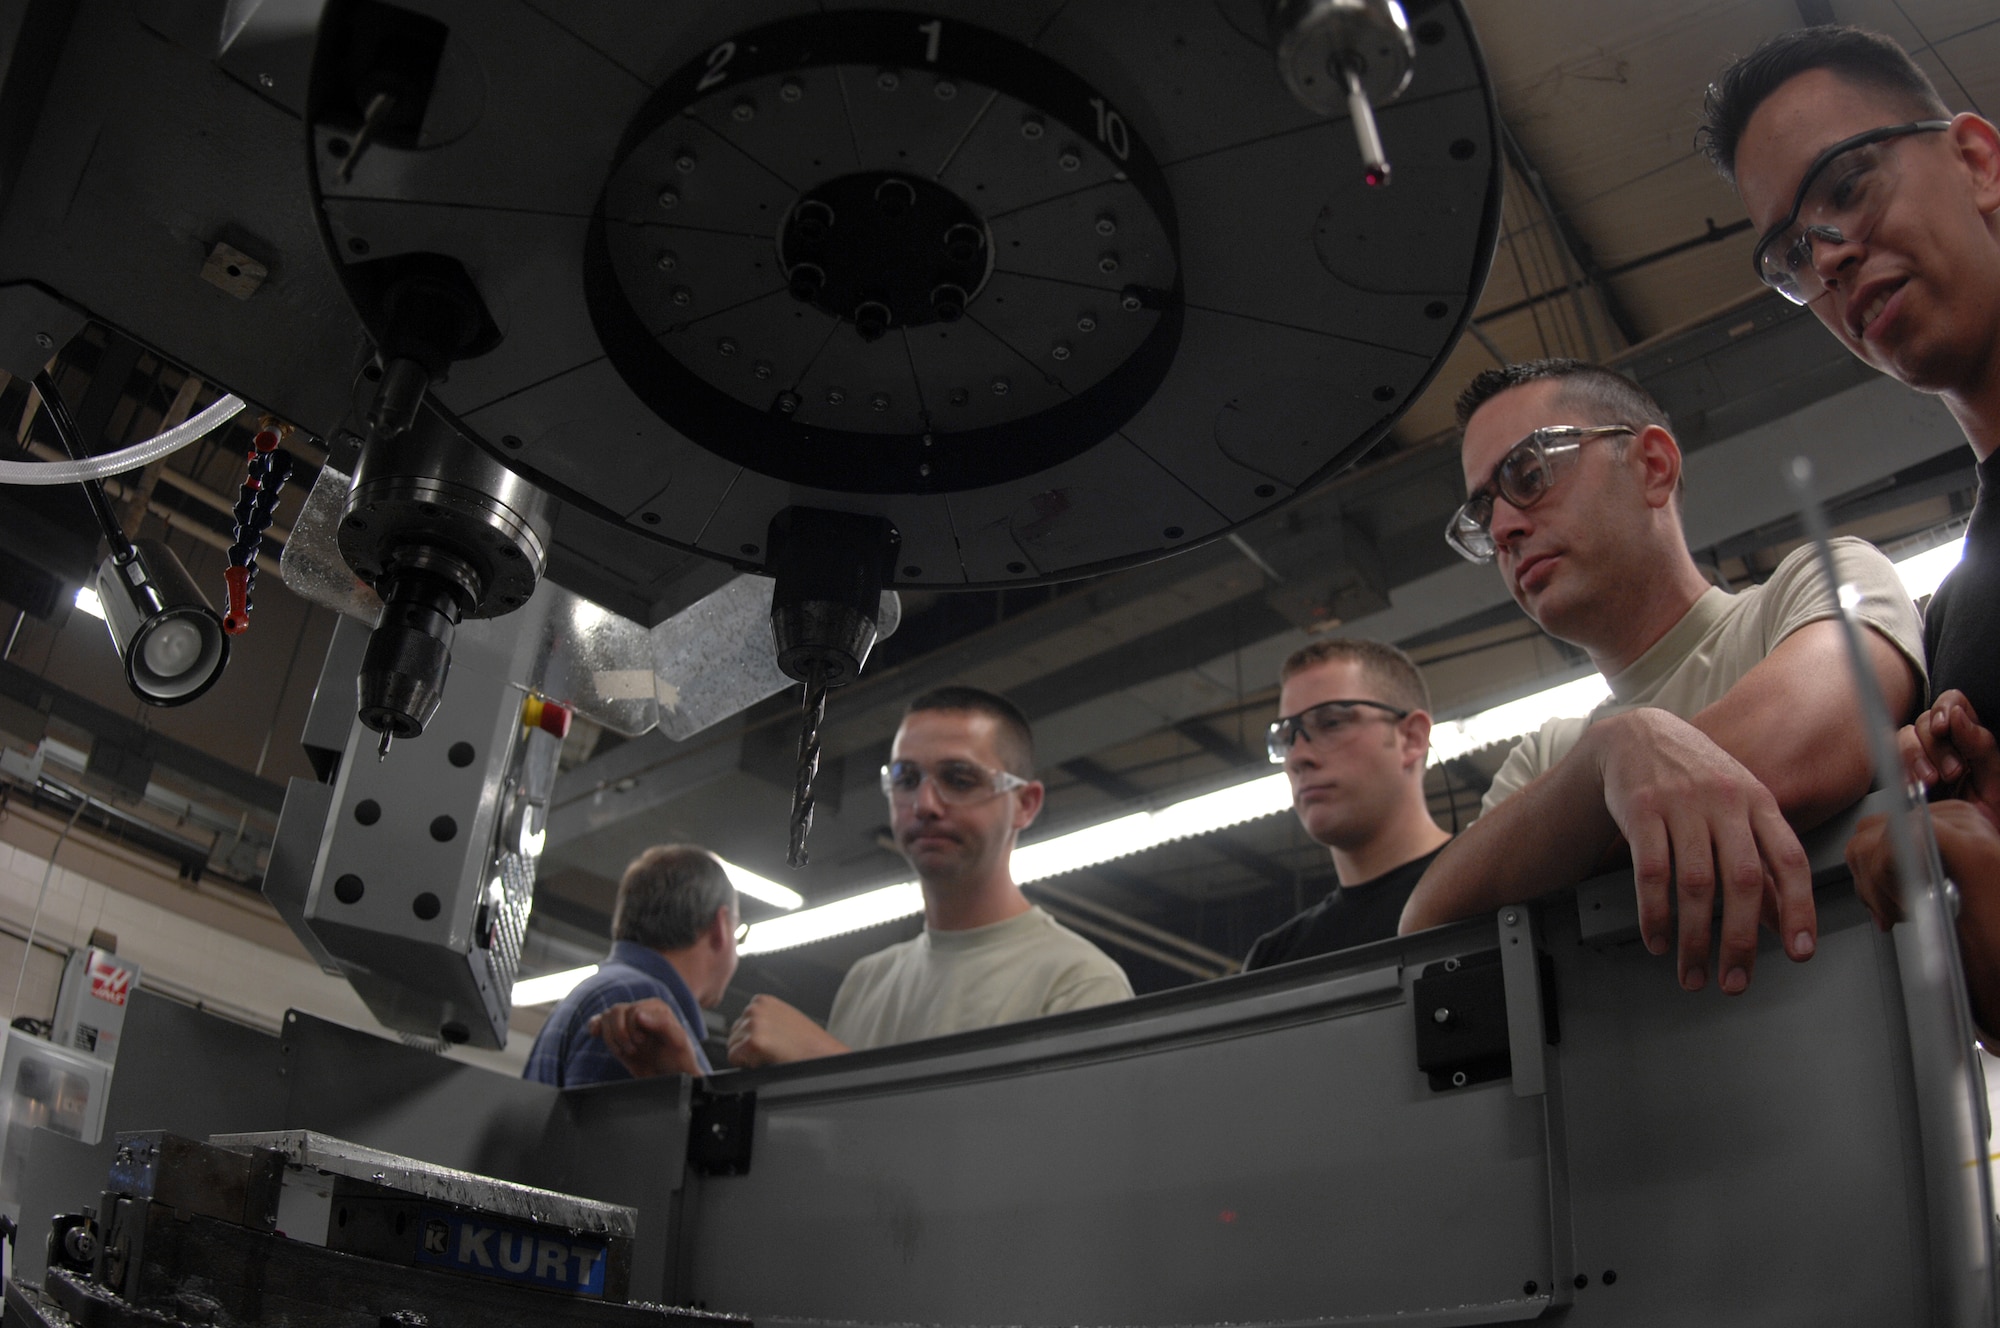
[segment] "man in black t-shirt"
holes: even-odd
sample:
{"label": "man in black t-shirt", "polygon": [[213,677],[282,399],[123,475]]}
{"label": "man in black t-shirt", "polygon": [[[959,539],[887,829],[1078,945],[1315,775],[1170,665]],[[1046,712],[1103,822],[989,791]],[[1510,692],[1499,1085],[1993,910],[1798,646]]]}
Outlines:
{"label": "man in black t-shirt", "polygon": [[1364,639],[1332,639],[1309,644],[1286,660],[1281,670],[1280,718],[1271,725],[1268,749],[1289,775],[1295,811],[1309,836],[1329,849],[1340,885],[1326,899],[1257,941],[1246,959],[1245,970],[1266,967],[1395,936],[1402,909],[1416,883],[1450,836],[1431,819],[1423,786],[1432,720],[1427,687],[1415,665],[1396,647]]}
{"label": "man in black t-shirt", "polygon": [[[1899,735],[1909,773],[1933,791],[1933,817],[1946,868],[1963,891],[1959,931],[1974,1012],[1987,1030],[2000,1033],[2000,756],[1991,731],[2000,721],[2000,458],[2000,129],[1974,113],[1952,115],[1923,71],[1893,40],[1858,29],[1828,25],[1783,32],[1729,67],[1709,90],[1703,134],[1716,167],[1733,182],[1760,237],[1753,256],[1760,277],[1786,297],[1804,305],[1859,359],[1917,390],[1938,395],[1962,427],[1978,461],[1979,491],[1959,566],[1941,586],[1925,614],[1932,706]],[[1859,891],[1885,927],[1901,916],[1883,825],[1864,821],[1848,851]]]}

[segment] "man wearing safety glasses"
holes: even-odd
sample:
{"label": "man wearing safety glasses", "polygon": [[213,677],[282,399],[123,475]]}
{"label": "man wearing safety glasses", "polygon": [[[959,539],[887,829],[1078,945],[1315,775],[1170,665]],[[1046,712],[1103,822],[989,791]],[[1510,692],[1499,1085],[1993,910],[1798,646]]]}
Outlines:
{"label": "man wearing safety glasses", "polygon": [[1323,900],[1256,941],[1243,965],[1250,971],[1392,937],[1410,893],[1450,835],[1432,820],[1424,788],[1431,722],[1428,688],[1414,663],[1396,647],[1367,639],[1337,638],[1312,642],[1289,657],[1280,669],[1280,717],[1269,726],[1268,755],[1288,776],[1295,813],[1309,836],[1329,850],[1339,885]]}
{"label": "man wearing safety glasses", "polygon": [[[1662,409],[1634,382],[1596,366],[1555,359],[1491,370],[1476,378],[1459,400],[1467,497],[1446,537],[1468,559],[1494,561],[1514,600],[1550,635],[1584,648],[1608,682],[1614,698],[1587,719],[1551,721],[1519,743],[1496,776],[1481,818],[1446,847],[1414,892],[1400,924],[1406,933],[1559,890],[1605,868],[1625,844],[1634,864],[1642,938],[1656,955],[1677,947],[1680,984],[1740,994],[1752,978],[1761,918],[1774,924],[1789,958],[1808,960],[1817,938],[1809,871],[1795,832],[1843,810],[1871,787],[1866,741],[1851,699],[1835,601],[1807,547],[1787,556],[1764,583],[1734,594],[1709,586],[1690,555],[1680,521],[1681,454]],[[1889,560],[1860,540],[1834,541],[1842,579],[1854,586],[1869,657],[1892,710],[1907,716],[1922,691],[1921,627]],[[1723,898],[1719,939],[1710,936],[1716,894]]]}
{"label": "man wearing safety glasses", "polygon": [[[1761,238],[1754,254],[1759,278],[1806,307],[1859,359],[1917,390],[1938,395],[1958,420],[1978,461],[1979,495],[1964,538],[1962,561],[1935,593],[1924,616],[1932,705],[1899,735],[1908,773],[1947,799],[1931,806],[1944,865],[1963,890],[1959,929],[1975,1012],[1988,1030],[2000,1029],[2000,754],[1990,730],[2000,725],[2000,353],[2000,130],[1977,114],[1952,115],[1925,74],[1894,41],[1859,29],[1827,26],[1786,32],[1728,68],[1709,91],[1704,136],[1715,165],[1734,183]],[[1860,892],[1884,927],[1900,916],[1883,824],[1864,822],[1848,852]]]}
{"label": "man wearing safety glasses", "polygon": [[998,695],[968,687],[945,687],[916,698],[905,713],[880,776],[894,840],[916,873],[924,902],[924,930],[916,937],[860,959],[848,970],[824,1028],[796,1008],[768,994],[754,996],[729,1033],[729,1061],[740,1068],[790,1062],[981,1028],[1130,998],[1129,978],[1114,960],[1027,900],[1011,878],[1010,861],[1016,837],[1034,821],[1043,804],[1044,786],[1033,778],[1032,732],[1019,709]]}

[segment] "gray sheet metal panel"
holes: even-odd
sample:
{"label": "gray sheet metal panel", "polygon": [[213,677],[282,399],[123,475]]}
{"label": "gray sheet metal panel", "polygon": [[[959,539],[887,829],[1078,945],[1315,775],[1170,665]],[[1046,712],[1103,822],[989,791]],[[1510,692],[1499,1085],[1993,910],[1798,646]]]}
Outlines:
{"label": "gray sheet metal panel", "polygon": [[[1569,1301],[1564,1322],[1595,1325],[1968,1323],[1937,1294],[1933,1192],[1962,1189],[1922,1156],[1920,1098],[1961,1091],[1952,1075],[1913,1060],[1896,943],[1878,935],[1844,881],[1821,886],[1819,954],[1798,966],[1768,945],[1751,991],[1739,998],[1680,992],[1670,963],[1610,929],[1588,944],[1567,900],[1541,912],[1563,1040],[1546,1055],[1547,1096],[1520,1098],[1506,1081],[1433,1095],[1415,1069],[1406,977],[1430,960],[1492,947],[1493,921],[1468,923],[1214,986],[932,1044],[719,1080],[759,1092],[753,1166],[746,1177],[705,1177],[689,1192],[681,1296],[768,1320],[993,1324],[1501,1322]],[[1943,1209],[1978,1241],[1991,1218]]]}
{"label": "gray sheet metal panel", "polygon": [[1490,924],[1364,950],[1348,970],[1257,976],[1184,999],[1067,1016],[997,1042],[980,1034],[959,1054],[869,1053],[869,1064],[763,1077],[750,1175],[704,1180],[691,1232],[690,1298],[763,1317],[933,1323],[1360,1323],[1416,1314],[1449,1315],[1438,1322],[1499,1322],[1539,1315],[1551,1280],[1549,1173],[1542,1101],[1515,1097],[1506,1081],[1435,1095],[1416,1068],[1413,1027],[1396,968],[1382,968],[1385,949],[1424,959],[1492,947]]}

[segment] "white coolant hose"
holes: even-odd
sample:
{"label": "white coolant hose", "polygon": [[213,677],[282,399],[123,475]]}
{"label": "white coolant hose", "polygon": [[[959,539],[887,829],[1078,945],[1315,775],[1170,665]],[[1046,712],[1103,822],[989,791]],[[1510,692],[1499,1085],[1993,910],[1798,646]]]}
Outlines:
{"label": "white coolant hose", "polygon": [[152,438],[119,451],[91,457],[81,461],[47,462],[0,462],[0,484],[55,485],[99,480],[145,466],[197,441],[242,411],[246,404],[235,395],[226,395],[187,421]]}

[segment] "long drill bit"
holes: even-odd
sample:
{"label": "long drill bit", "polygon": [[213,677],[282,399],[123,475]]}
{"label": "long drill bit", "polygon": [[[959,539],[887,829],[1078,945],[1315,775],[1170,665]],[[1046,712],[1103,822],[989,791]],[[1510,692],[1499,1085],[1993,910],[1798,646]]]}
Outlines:
{"label": "long drill bit", "polygon": [[806,843],[812,824],[814,809],[813,783],[816,777],[820,758],[820,729],[824,719],[828,689],[824,681],[823,665],[815,661],[810,667],[803,691],[802,717],[793,808],[790,820],[790,842],[787,864],[795,868],[803,867],[810,861]]}

